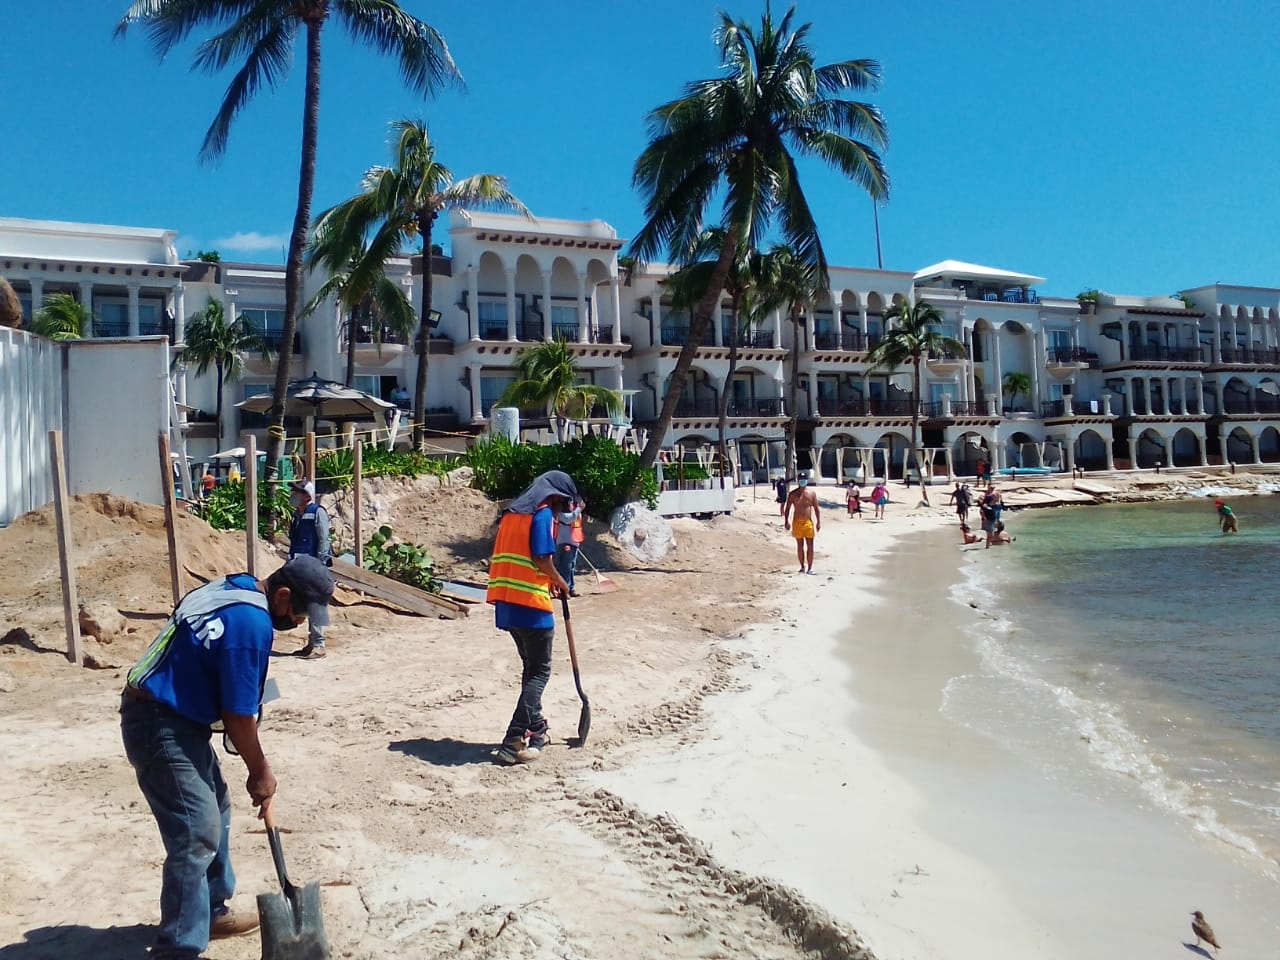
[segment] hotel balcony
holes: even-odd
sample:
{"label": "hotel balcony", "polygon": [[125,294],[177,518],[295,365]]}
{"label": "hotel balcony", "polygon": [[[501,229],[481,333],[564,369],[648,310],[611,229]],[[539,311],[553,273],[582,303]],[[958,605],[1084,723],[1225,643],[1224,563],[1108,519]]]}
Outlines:
{"label": "hotel balcony", "polygon": [[927,421],[949,422],[960,419],[975,419],[994,420],[1000,417],[994,401],[981,400],[963,401],[947,397],[942,400],[921,405],[921,418]]}
{"label": "hotel balcony", "polygon": [[864,353],[876,346],[880,341],[880,335],[867,335],[857,331],[844,332],[824,331],[819,331],[814,334],[812,351]]}
{"label": "hotel balcony", "polygon": [[1120,358],[1116,360],[1107,360],[1102,363],[1102,369],[1112,369],[1140,364],[1154,364],[1199,365],[1205,362],[1201,347],[1167,347],[1155,345],[1127,345],[1119,343]]}
{"label": "hotel balcony", "polygon": [[748,417],[752,418],[765,417],[784,417],[783,402],[780,398],[765,398],[753,399],[748,398],[744,399],[730,399],[726,413],[730,417]]}
{"label": "hotel balcony", "polygon": [[[358,362],[370,362],[398,358],[408,347],[411,335],[396,331],[385,325],[365,324],[356,324],[355,331],[355,353]],[[344,337],[339,340],[340,351],[345,353],[347,345]]]}
{"label": "hotel balcony", "polygon": [[1062,399],[1042,402],[1040,406],[1040,418],[1045,421],[1058,420],[1067,420],[1079,417],[1106,417],[1114,419],[1110,404],[1110,396],[1098,400],[1090,400]]}
{"label": "hotel balcony", "polygon": [[1222,347],[1218,352],[1218,358],[1210,365],[1215,366],[1238,366],[1242,365],[1274,367],[1280,366],[1280,349],[1254,347],[1250,348],[1228,347]]}
{"label": "hotel balcony", "polygon": [[[692,327],[687,323],[681,324],[672,324],[663,322],[660,331],[662,346],[684,346],[689,339]],[[708,324],[699,342],[698,346],[715,347],[715,332],[712,326]]]}
{"label": "hotel balcony", "polygon": [[[592,326],[588,324],[586,340],[579,341],[579,326],[575,323],[552,323],[550,338],[546,337],[543,322],[535,320],[522,320],[516,322],[515,329],[516,341],[523,343],[537,343],[563,340],[570,344],[578,343],[609,344],[613,343],[613,325]],[[505,321],[498,323],[482,322],[479,328],[479,339],[491,342],[505,342],[509,340],[507,323]]]}
{"label": "hotel balcony", "polygon": [[1055,379],[1064,379],[1073,376],[1081,369],[1101,369],[1102,365],[1097,354],[1079,347],[1051,347],[1046,350],[1045,369]]}
{"label": "hotel balcony", "polygon": [[963,351],[955,349],[946,349],[938,354],[930,353],[925,360],[930,373],[942,376],[949,376],[963,368],[967,358]]}
{"label": "hotel balcony", "polygon": [[1274,417],[1280,414],[1280,396],[1258,392],[1250,396],[1237,395],[1225,397],[1222,406],[1222,412],[1213,416],[1220,418],[1228,417],[1245,419],[1267,417]]}
{"label": "hotel balcony", "polygon": [[872,417],[895,418],[912,418],[912,403],[908,400],[891,400],[875,398],[871,399],[850,399],[834,401],[828,399],[818,400],[819,417],[850,417],[863,418]]}

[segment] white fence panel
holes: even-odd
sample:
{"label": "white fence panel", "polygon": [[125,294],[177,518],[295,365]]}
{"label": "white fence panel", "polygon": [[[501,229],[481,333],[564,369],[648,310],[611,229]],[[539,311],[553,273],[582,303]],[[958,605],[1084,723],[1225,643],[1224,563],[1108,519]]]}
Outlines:
{"label": "white fence panel", "polygon": [[63,354],[59,345],[22,331],[0,327],[0,527],[5,526],[18,516],[52,501],[53,492],[51,468],[47,436],[49,431],[63,428]]}

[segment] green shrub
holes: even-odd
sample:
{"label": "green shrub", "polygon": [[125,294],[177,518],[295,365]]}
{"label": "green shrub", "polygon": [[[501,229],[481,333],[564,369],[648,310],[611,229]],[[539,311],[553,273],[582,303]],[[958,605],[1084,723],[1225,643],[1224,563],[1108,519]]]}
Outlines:
{"label": "green shrub", "polygon": [[[243,481],[233,481],[214,488],[207,497],[196,502],[196,513],[214,529],[246,529],[246,489]],[[263,539],[270,539],[273,533],[286,534],[292,513],[287,484],[274,485],[275,513],[278,521],[274,532],[270,527],[269,515],[270,507],[268,490],[273,488],[266,484],[259,484],[258,489],[258,536]]]}
{"label": "green shrub", "polygon": [[[458,465],[460,458],[444,458],[434,457],[415,451],[389,451],[379,444],[365,443],[362,450],[362,473],[365,478],[384,476],[406,476],[413,477],[425,475],[443,476]],[[348,487],[353,482],[354,470],[354,451],[348,447],[317,455],[317,478],[326,482],[336,489]]]}
{"label": "green shrub", "polygon": [[540,474],[553,469],[562,470],[572,476],[580,492],[587,502],[587,515],[606,522],[613,509],[636,498],[632,491],[639,490],[638,498],[653,509],[657,502],[657,486],[652,470],[641,472],[638,455],[626,452],[608,437],[590,435],[573,439],[562,445],[516,444],[501,436],[474,444],[464,458],[475,474],[475,485],[493,499],[503,500],[516,496]]}
{"label": "green shrub", "polygon": [[363,566],[373,572],[433,593],[439,593],[442,583],[433,576],[433,565],[427,553],[416,544],[394,542],[392,527],[382,524],[365,545],[363,553]]}

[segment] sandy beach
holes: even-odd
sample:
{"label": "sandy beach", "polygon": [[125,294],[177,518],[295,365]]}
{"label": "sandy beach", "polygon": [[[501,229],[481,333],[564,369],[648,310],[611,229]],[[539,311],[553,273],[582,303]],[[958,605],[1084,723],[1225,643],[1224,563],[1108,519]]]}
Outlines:
{"label": "sandy beach", "polygon": [[[946,597],[963,563],[982,563],[983,551],[962,550],[938,487],[930,510],[899,486],[885,522],[846,518],[839,491],[826,486],[814,576],[795,575],[793,545],[764,489],[742,491],[733,517],[672,521],[678,546],[662,563],[638,564],[591,526],[587,551],[620,587],[600,594],[588,573],[573,618],[595,722],[586,748],[567,747],[579,711],[561,633],[547,707],[556,743],[536,765],[504,769],[490,758],[515,697],[515,652],[483,606],[461,621],[414,618],[343,592],[326,662],[278,658],[271,669],[284,698],[267,711],[262,738],[281,782],[279,808],[294,879],[322,881],[326,927],[337,955],[376,960],[404,957],[1010,957],[1187,955],[1190,910],[1204,909],[1232,957],[1277,957],[1276,880],[1180,822],[1149,808],[1125,782],[1049,780],[1036,764],[948,720],[939,709],[947,680],[978,668],[959,630],[961,617],[981,617]],[[156,919],[162,849],[121,750],[115,708],[124,671],[168,611],[163,552],[157,552],[158,509],[99,502],[77,504],[82,598],[109,602],[127,615],[128,628],[98,650],[106,669],[73,669],[62,658],[56,555],[47,555],[51,528],[38,514],[0,532],[0,552],[12,560],[0,577],[0,752],[10,773],[1,792],[0,959],[142,957]],[[492,509],[472,490],[421,491],[405,484],[371,498],[457,579],[481,579]],[[233,849],[242,906],[275,883],[270,859],[234,758],[223,758],[235,805]],[[186,521],[181,532],[192,574],[226,573],[242,540]],[[256,936],[211,945],[213,960],[249,960],[261,955]],[[280,634],[276,648],[283,655],[302,641]]]}

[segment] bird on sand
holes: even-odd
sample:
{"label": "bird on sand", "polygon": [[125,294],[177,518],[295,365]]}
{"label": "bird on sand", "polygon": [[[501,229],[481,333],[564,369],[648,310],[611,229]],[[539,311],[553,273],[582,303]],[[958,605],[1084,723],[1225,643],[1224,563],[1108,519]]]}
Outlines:
{"label": "bird on sand", "polygon": [[1192,930],[1196,937],[1196,947],[1203,940],[1215,948],[1215,951],[1221,948],[1210,925],[1205,919],[1203,913],[1198,910],[1192,913]]}

